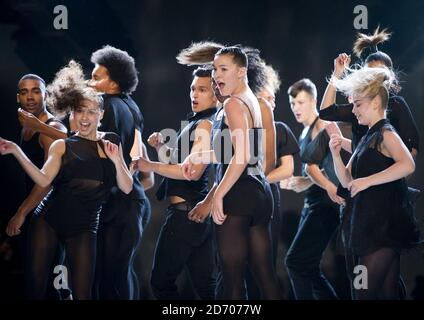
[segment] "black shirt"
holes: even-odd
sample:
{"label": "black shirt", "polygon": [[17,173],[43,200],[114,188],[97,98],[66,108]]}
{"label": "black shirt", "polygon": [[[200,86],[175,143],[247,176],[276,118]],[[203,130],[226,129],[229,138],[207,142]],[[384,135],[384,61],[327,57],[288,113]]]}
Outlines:
{"label": "black shirt", "polygon": [[[44,216],[46,220],[55,230],[60,236],[67,237],[86,231],[96,233],[99,222],[99,215],[102,205],[107,198],[112,186],[116,185],[116,170],[112,161],[106,156],[100,156],[98,148],[102,148],[104,153],[104,147],[101,141],[92,141],[76,135],[65,139],[65,152],[62,157],[61,167],[56,177],[52,182],[52,190],[39,205],[35,211],[35,214]],[[104,138],[118,145],[120,144],[119,137],[114,133],[106,133]]]}
{"label": "black shirt", "polygon": [[[116,95],[104,94],[104,114],[99,131],[114,132],[119,136],[122,146],[124,159],[127,166],[131,163],[131,159],[130,152],[134,143],[135,133],[135,129],[138,129],[142,135],[144,124],[144,120],[139,108],[133,99],[129,96],[125,94],[114,94]],[[138,171],[133,176],[134,183],[132,192],[130,193],[130,197],[134,199],[144,199],[145,197],[144,189],[138,177]],[[120,193],[120,189],[114,188],[113,193]]]}
{"label": "black shirt", "polygon": [[280,158],[284,156],[290,155],[294,155],[300,151],[298,143],[293,133],[289,127],[283,122],[279,121],[275,121],[276,135],[276,146],[277,166],[281,166],[281,162]]}

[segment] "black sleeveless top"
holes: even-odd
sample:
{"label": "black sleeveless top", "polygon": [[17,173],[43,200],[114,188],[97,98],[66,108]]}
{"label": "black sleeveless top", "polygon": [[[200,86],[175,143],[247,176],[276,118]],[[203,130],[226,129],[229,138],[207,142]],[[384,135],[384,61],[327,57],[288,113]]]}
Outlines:
{"label": "black sleeveless top", "polygon": [[[334,170],[334,167],[331,153],[329,149],[328,144],[330,139],[327,133],[324,129],[320,131],[314,139],[311,139],[312,132],[319,118],[318,116],[309,128],[305,136],[299,140],[301,161],[302,161],[302,176],[309,176],[306,172],[306,164],[314,164],[318,165],[320,169],[324,169],[325,173],[331,182],[332,182],[336,185],[338,184],[338,180]],[[326,191],[314,183],[312,186],[305,191],[305,203],[310,204],[334,204],[329,197]]]}
{"label": "black sleeveless top", "polygon": [[[218,163],[215,167],[216,170],[215,175],[215,182],[220,183],[227,169],[232,157],[233,157],[234,151],[232,144],[230,131],[228,127],[225,123],[224,109],[222,107],[217,113],[214,124],[212,146]],[[262,132],[263,128],[253,127],[249,129],[250,160],[239,179],[247,178],[251,177],[252,178],[264,180],[265,177],[261,167],[260,169],[259,161],[263,158],[262,141]],[[254,123],[254,119],[249,107],[241,98],[234,97],[242,101],[248,110],[252,120],[253,125]]]}
{"label": "black sleeveless top", "polygon": [[[156,194],[158,200],[162,200],[167,197],[172,196],[177,196],[182,198],[191,203],[197,203],[205,198],[209,190],[208,185],[209,165],[208,165],[200,178],[196,181],[178,180],[164,177],[160,184]],[[182,129],[178,135],[176,143],[177,147],[173,149],[171,156],[171,163],[181,163],[190,153],[194,143],[194,133],[199,123],[203,120],[212,118],[216,111],[216,107],[213,107],[194,114],[190,114],[187,119],[190,123]]]}
{"label": "black sleeveless top", "polygon": [[[39,142],[40,134],[39,132],[35,132],[31,138],[27,141],[24,140],[23,135],[21,137],[20,146],[23,151],[31,161],[34,165],[40,169],[44,166],[44,157],[45,153],[43,148],[41,147]],[[30,193],[34,185],[33,180],[25,173],[25,186],[26,196]],[[44,123],[48,124],[54,121],[59,122],[61,121],[54,118],[50,118]]]}
{"label": "black sleeveless top", "polygon": [[[113,162],[107,158],[100,157],[98,147],[104,149],[101,142],[88,140],[76,135],[65,139],[66,150],[62,157],[62,163],[58,174],[52,183],[53,188],[50,192],[35,210],[35,214],[44,216],[45,220],[51,225],[60,236],[67,237],[83,232],[87,231],[95,233],[98,227],[99,215],[103,203],[106,199],[111,189],[116,183],[116,171]],[[118,145],[120,144],[119,136],[114,133],[106,133],[104,139],[108,140]]]}
{"label": "black sleeveless top", "polygon": [[[350,231],[349,244],[357,255],[367,254],[382,247],[408,248],[418,241],[419,233],[414,221],[412,207],[408,198],[405,179],[400,179],[391,182],[370,187],[357,194],[353,199],[352,214],[350,218]],[[363,178],[385,170],[395,163],[393,159],[384,155],[378,150],[383,140],[383,134],[385,130],[395,131],[387,119],[382,119],[369,129],[358,145],[353,156],[351,172],[353,179]]]}

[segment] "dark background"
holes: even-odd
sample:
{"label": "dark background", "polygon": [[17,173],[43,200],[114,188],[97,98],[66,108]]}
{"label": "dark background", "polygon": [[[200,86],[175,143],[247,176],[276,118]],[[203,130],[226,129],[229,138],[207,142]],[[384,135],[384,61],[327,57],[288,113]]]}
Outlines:
{"label": "dark background", "polygon": [[[396,69],[400,71],[403,88],[401,93],[409,104],[422,136],[424,115],[422,104],[424,97],[424,1],[304,1],[247,1],[235,0],[193,1],[189,0],[101,1],[78,0],[74,1],[0,0],[0,93],[1,101],[0,136],[18,142],[20,130],[16,115],[16,83],[22,75],[30,72],[39,74],[48,82],[52,80],[55,73],[72,58],[82,63],[89,77],[92,67],[90,60],[91,52],[107,44],[126,50],[136,59],[136,65],[140,73],[140,83],[133,97],[140,107],[145,119],[144,140],[154,131],[164,128],[179,128],[180,121],[190,109],[189,92],[191,69],[177,64],[175,58],[178,52],[194,41],[213,40],[227,44],[242,44],[259,48],[264,59],[278,70],[282,79],[281,91],[277,96],[275,118],[289,124],[297,137],[303,127],[296,123],[289,108],[286,92],[290,84],[306,76],[317,84],[319,100],[322,95],[336,55],[341,52],[350,52],[357,30],[353,28],[354,7],[359,4],[367,5],[368,13],[368,30],[361,30],[368,33],[379,24],[393,32],[393,39],[379,47],[392,57]],[[4,234],[4,225],[15,212],[22,198],[22,171],[14,160],[10,157],[0,157],[1,215],[2,224],[0,234]],[[153,209],[152,219],[145,232],[137,263],[144,298],[152,298],[148,283],[154,248],[166,205],[153,199],[156,187],[148,191]],[[286,272],[282,262],[289,241],[295,230],[302,203],[302,196],[289,192],[283,192],[285,218],[277,270],[287,298],[291,296],[289,291]],[[338,252],[334,240],[323,261],[323,267],[342,298],[348,298],[349,294],[343,272],[343,258]],[[0,276],[0,297],[19,297],[19,288],[14,281],[20,277],[15,268],[4,262],[5,248],[0,246],[1,257]],[[424,274],[424,265],[421,252],[415,251],[404,256],[402,267],[410,295],[416,284],[416,277]],[[68,8],[69,30],[55,30],[53,8],[61,4]],[[410,181],[411,186],[423,188],[423,155],[417,157],[417,169]],[[181,288],[187,298],[193,297],[185,280],[181,278]],[[417,205],[417,217],[423,218],[424,204],[422,198]]]}

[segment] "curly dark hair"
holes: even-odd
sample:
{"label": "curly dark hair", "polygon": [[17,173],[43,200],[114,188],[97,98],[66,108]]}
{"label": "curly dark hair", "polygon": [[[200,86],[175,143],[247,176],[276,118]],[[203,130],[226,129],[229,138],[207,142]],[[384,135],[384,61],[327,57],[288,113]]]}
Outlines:
{"label": "curly dark hair", "polygon": [[103,66],[107,69],[110,79],[117,83],[122,93],[127,94],[131,94],[136,88],[138,84],[138,71],[136,70],[134,58],[129,55],[128,52],[118,49],[109,45],[107,45],[100,49],[94,52],[91,57],[91,62]]}
{"label": "curly dark hair", "polygon": [[47,87],[47,102],[49,109],[56,117],[61,118],[81,105],[81,102],[85,100],[93,101],[97,103],[102,110],[103,106],[103,100],[100,94],[95,90],[87,86],[81,65],[72,59],[67,65],[57,72],[53,81]]}

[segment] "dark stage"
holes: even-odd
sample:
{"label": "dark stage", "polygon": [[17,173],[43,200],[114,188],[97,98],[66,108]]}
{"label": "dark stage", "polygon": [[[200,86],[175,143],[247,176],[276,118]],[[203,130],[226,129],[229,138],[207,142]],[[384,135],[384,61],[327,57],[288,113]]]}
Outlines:
{"label": "dark stage", "polygon": [[[184,48],[197,41],[210,40],[230,45],[240,44],[260,49],[262,57],[279,72],[282,84],[276,98],[275,118],[288,124],[298,137],[303,127],[295,121],[288,102],[287,90],[290,85],[301,78],[310,78],[318,87],[318,105],[333,67],[333,59],[341,52],[351,53],[357,31],[369,33],[379,25],[393,33],[391,40],[378,47],[392,57],[395,70],[399,71],[402,88],[401,94],[409,104],[422,138],[424,118],[424,2],[419,0],[391,1],[376,0],[370,1],[274,1],[270,0],[252,1],[235,0],[199,1],[185,0],[95,1],[1,0],[0,5],[0,94],[1,100],[0,137],[19,142],[20,126],[17,118],[16,85],[21,76],[27,73],[36,73],[49,82],[54,78],[55,73],[71,59],[81,62],[88,79],[93,66],[90,61],[91,53],[107,44],[128,51],[135,59],[140,81],[132,96],[139,106],[144,117],[143,141],[153,132],[166,128],[180,129],[180,122],[190,110],[189,90],[192,69],[178,64],[175,57]],[[23,171],[12,156],[0,156],[0,243],[0,292],[0,299],[23,299],[22,269],[7,246],[14,245],[16,239],[8,240],[4,232],[7,223],[23,199]],[[152,217],[143,236],[136,263],[143,299],[154,299],[149,284],[154,249],[167,204],[156,200],[154,195],[161,177],[156,176],[156,185],[147,192],[152,206]],[[293,299],[284,262],[286,251],[295,232],[303,201],[302,194],[284,191],[281,196],[284,216],[278,256],[277,271],[286,299]],[[335,237],[326,251],[323,262],[323,268],[342,300],[350,296],[339,239]],[[408,299],[424,298],[424,262],[422,249],[409,252],[402,257],[402,274],[407,285]],[[407,184],[419,189],[424,189],[424,158],[422,149],[416,160],[416,170]],[[360,13],[354,13],[356,5],[365,5],[367,12],[367,29],[355,30],[354,21]],[[54,8],[60,4],[67,8],[67,29],[56,29],[54,22],[59,13],[54,13]],[[184,274],[179,281],[181,292],[186,299],[196,299]],[[416,215],[422,223],[424,216],[424,200],[422,196],[417,202]],[[299,175],[300,161],[297,156],[295,174]],[[156,160],[154,150],[148,146],[149,156]],[[344,102],[345,98],[338,94],[338,102]]]}

